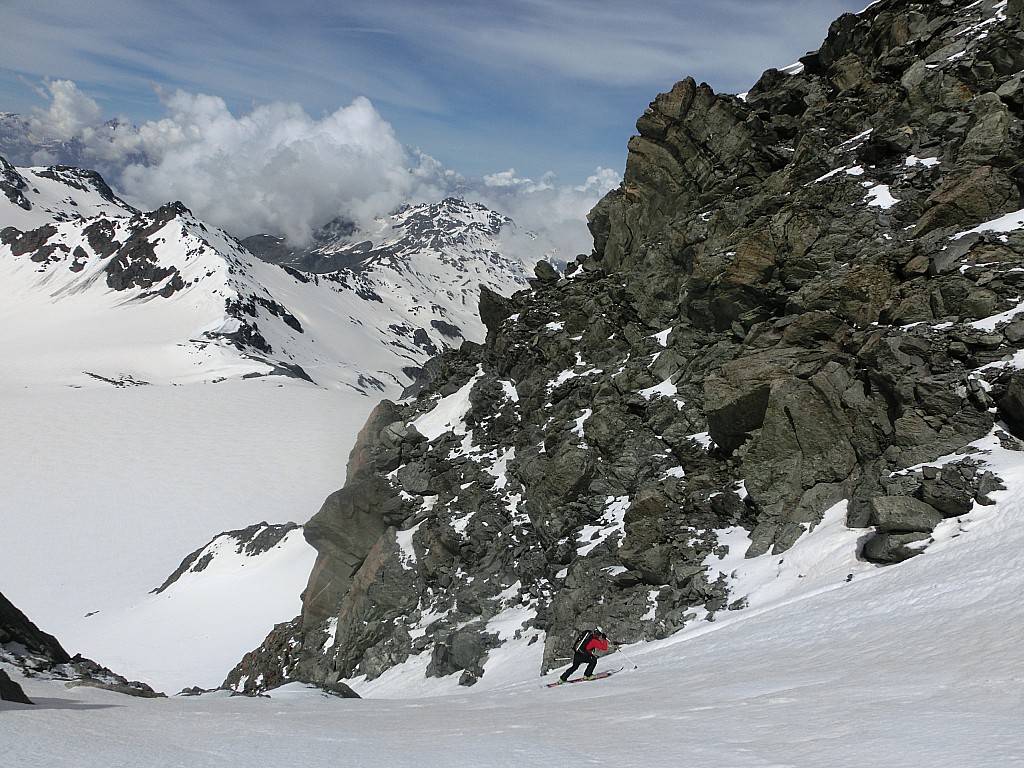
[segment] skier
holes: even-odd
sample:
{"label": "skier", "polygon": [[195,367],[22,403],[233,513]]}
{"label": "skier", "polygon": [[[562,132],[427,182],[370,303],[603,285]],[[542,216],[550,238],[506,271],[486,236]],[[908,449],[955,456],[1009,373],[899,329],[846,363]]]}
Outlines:
{"label": "skier", "polygon": [[597,625],[594,629],[583,632],[579,637],[573,647],[574,654],[571,666],[560,676],[560,682],[567,682],[569,678],[581,665],[586,664],[584,679],[590,678],[593,674],[598,660],[595,651],[604,652],[608,650],[608,640],[601,627]]}

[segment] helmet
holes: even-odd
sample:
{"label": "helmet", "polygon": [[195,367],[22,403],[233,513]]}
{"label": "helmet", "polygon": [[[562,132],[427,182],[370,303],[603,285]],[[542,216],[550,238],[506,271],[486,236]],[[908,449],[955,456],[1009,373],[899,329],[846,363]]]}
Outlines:
{"label": "helmet", "polygon": [[595,628],[595,632],[600,635],[604,634],[603,630],[601,626],[596,626]]}

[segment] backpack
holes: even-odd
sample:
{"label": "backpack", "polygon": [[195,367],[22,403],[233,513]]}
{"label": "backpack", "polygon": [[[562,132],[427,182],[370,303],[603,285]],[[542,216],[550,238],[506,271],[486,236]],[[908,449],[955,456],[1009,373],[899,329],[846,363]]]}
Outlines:
{"label": "backpack", "polygon": [[586,649],[588,644],[594,636],[593,630],[584,630],[577,638],[573,646],[573,651],[580,653],[589,653]]}

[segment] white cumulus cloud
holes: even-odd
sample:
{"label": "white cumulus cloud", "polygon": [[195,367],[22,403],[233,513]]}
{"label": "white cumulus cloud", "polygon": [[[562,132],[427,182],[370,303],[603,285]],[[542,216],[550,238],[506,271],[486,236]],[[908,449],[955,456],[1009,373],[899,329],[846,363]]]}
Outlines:
{"label": "white cumulus cloud", "polygon": [[[49,105],[35,110],[29,124],[39,138],[62,141],[78,140],[83,162],[101,171],[120,194],[137,206],[150,210],[170,200],[181,200],[200,217],[241,237],[262,232],[282,235],[295,244],[307,243],[313,230],[340,215],[363,224],[408,202],[433,201],[452,194],[481,202],[513,218],[521,228],[538,233],[538,248],[565,261],[591,248],[584,217],[600,196],[619,182],[619,174],[599,167],[583,184],[562,184],[551,172],[536,180],[520,177],[513,168],[474,179],[443,166],[427,154],[406,147],[368,99],[361,97],[323,117],[312,117],[298,104],[278,102],[255,106],[247,113],[235,115],[221,97],[177,91],[160,94],[166,116],[135,126],[119,121],[104,122],[99,105],[69,80],[45,82]],[[32,157],[35,162],[53,162],[52,154],[44,149]]]}
{"label": "white cumulus cloud", "polygon": [[101,109],[95,101],[80,91],[74,82],[69,80],[49,80],[44,82],[45,90],[38,90],[41,94],[50,98],[50,105],[45,109],[38,109],[29,121],[30,128],[42,138],[65,141],[80,135],[84,131],[93,127],[101,121]]}

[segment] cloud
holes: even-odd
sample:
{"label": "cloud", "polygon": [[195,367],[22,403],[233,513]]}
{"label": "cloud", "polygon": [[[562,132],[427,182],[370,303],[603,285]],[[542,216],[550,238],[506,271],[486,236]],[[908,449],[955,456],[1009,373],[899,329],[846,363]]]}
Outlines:
{"label": "cloud", "polygon": [[[103,122],[100,106],[70,80],[46,81],[41,92],[50,99],[47,106],[35,109],[29,121],[32,130],[39,138],[77,144],[81,163],[98,168],[121,195],[141,208],[152,209],[170,200],[180,200],[203,219],[240,237],[262,232],[283,235],[294,244],[307,244],[313,231],[339,215],[365,224],[407,202],[435,201],[452,194],[478,201],[512,217],[521,228],[538,233],[537,247],[545,252],[556,250],[563,261],[591,248],[584,216],[603,193],[618,183],[618,173],[599,168],[583,185],[560,184],[554,173],[543,174],[539,180],[521,177],[512,168],[474,179],[444,166],[428,154],[407,148],[366,97],[316,119],[296,104],[277,102],[256,106],[244,114],[234,115],[221,97],[177,91],[159,94],[166,116],[134,126],[118,120]],[[51,149],[32,156],[38,162],[59,162]]]}
{"label": "cloud", "polygon": [[99,123],[101,118],[101,109],[95,101],[78,90],[76,84],[69,80],[47,80],[37,92],[50,98],[50,105],[45,109],[37,109],[35,115],[29,119],[30,129],[42,138],[60,141],[67,141]]}
{"label": "cloud", "polygon": [[538,236],[538,246],[544,253],[555,251],[554,260],[562,263],[573,260],[577,254],[590,252],[593,243],[586,225],[586,215],[603,195],[618,185],[622,177],[618,172],[605,168],[598,168],[580,185],[562,185],[554,173],[549,173],[536,180],[521,177],[512,169],[483,176],[483,185],[474,190],[475,198],[492,208],[508,215],[522,228],[535,232]]}
{"label": "cloud", "polygon": [[747,91],[766,66],[784,66],[820,43],[830,20],[844,10],[859,10],[868,0],[651,0],[636,6],[612,0],[567,3],[562,0],[508,0],[499,3],[456,0],[348,0],[343,3],[261,0],[171,0],[155,4],[125,0],[47,0],[2,0],[5,40],[0,49],[0,89],[5,95],[3,110],[27,112],[35,98],[27,82],[71,77],[108,112],[128,114],[132,122],[165,117],[165,106],[152,96],[155,85],[170,93],[217,94],[238,117],[262,103],[299,103],[316,122],[361,95],[369,97],[380,115],[398,130],[402,143],[422,147],[446,164],[482,177],[512,166],[524,178],[539,179],[551,168],[573,184],[597,166],[616,167],[626,158],[626,143],[635,119],[654,96],[689,74],[721,91]]}
{"label": "cloud", "polygon": [[414,181],[408,169],[408,155],[389,124],[385,122],[366,98],[360,98],[322,118],[314,120],[297,105],[280,103],[257,106],[250,113],[235,117],[219,97],[176,92],[163,98],[169,117],[139,126],[135,147],[149,158],[149,163],[131,163],[120,174],[120,185],[127,194],[152,206],[168,196],[180,199],[210,221],[235,233],[274,232],[298,244],[307,240],[312,230],[340,214],[360,221],[399,204],[410,191]]}

